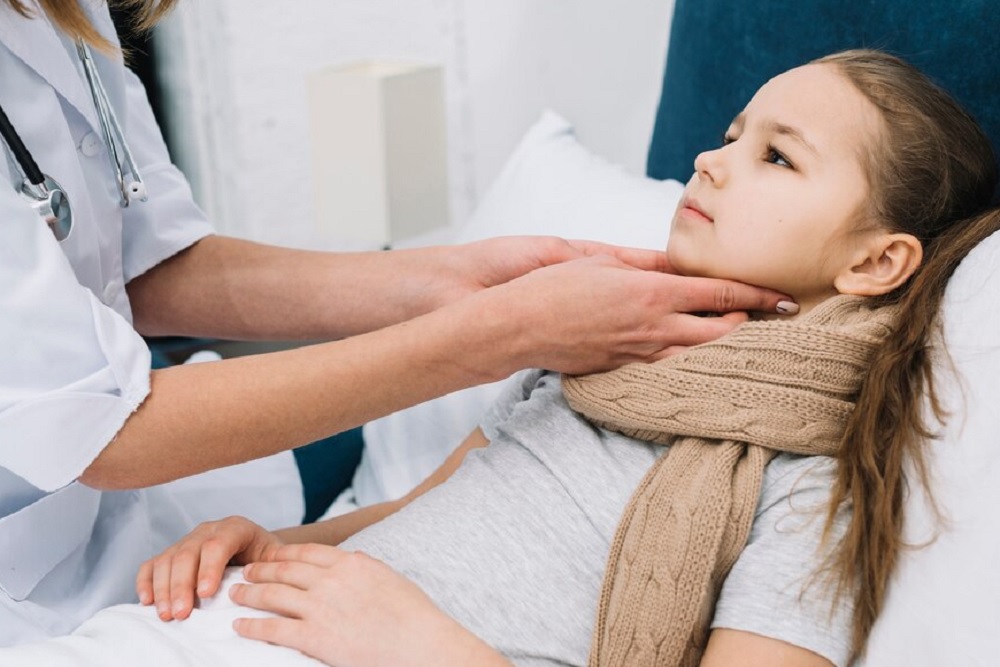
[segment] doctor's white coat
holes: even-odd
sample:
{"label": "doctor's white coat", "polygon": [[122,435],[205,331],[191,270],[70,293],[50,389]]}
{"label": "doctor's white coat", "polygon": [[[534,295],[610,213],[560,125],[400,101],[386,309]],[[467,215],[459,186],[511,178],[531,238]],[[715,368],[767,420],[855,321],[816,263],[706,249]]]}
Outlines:
{"label": "doctor's white coat", "polygon": [[[185,179],[171,164],[140,82],[118,62],[95,52],[98,69],[149,191],[149,201],[122,210],[95,108],[72,43],[56,32],[46,18],[25,19],[0,3],[0,103],[42,170],[60,182],[72,202],[75,226],[70,237],[60,244],[14,192],[21,177],[9,152],[0,147],[0,646],[67,633],[99,608],[134,599],[134,578],[138,565],[202,520],[240,512],[270,527],[297,523],[302,515],[301,484],[290,453],[143,491],[101,493],[74,481],[113,437],[149,392],[150,355],[142,339],[133,329],[125,283],[213,231],[194,202]],[[114,31],[104,3],[86,3],[99,30],[115,42]]]}

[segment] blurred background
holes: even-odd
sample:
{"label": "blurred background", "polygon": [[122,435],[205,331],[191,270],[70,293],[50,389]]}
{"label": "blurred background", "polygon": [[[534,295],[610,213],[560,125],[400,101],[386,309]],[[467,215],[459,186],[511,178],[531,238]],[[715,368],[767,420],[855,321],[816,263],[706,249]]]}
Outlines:
{"label": "blurred background", "polygon": [[[459,225],[467,218],[517,142],[545,107],[556,110],[575,124],[580,140],[595,152],[642,175],[660,88],[674,0],[631,0],[620,4],[597,0],[408,0],[297,0],[285,3],[238,0],[183,0],[176,11],[147,38],[132,42],[133,66],[145,80],[174,159],[189,177],[196,197],[221,233],[286,246],[352,250],[373,246],[324,229],[315,202],[331,185],[315,181],[313,165],[319,147],[310,126],[310,81],[325,68],[372,60],[410,61],[440,67],[443,83],[443,153],[446,165],[446,218],[441,224]],[[361,218],[350,224],[370,224]]]}

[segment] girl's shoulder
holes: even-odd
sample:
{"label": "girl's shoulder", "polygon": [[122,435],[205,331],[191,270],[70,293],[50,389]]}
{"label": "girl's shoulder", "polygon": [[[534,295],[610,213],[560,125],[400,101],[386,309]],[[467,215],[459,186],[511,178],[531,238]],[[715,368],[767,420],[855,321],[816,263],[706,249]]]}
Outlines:
{"label": "girl's shoulder", "polygon": [[766,468],[756,514],[757,518],[768,512],[819,514],[824,520],[837,476],[837,460],[826,456],[806,456],[784,453],[778,453]]}

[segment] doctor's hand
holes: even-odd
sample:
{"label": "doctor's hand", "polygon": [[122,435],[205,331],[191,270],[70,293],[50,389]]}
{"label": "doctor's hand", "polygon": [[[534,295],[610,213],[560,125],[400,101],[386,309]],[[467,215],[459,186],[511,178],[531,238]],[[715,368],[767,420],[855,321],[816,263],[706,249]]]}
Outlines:
{"label": "doctor's hand", "polygon": [[[426,249],[426,252],[440,252],[443,260],[436,265],[444,268],[436,285],[438,289],[429,291],[438,295],[438,306],[443,305],[483,289],[503,284],[537,269],[591,256],[602,255],[613,257],[633,268],[669,272],[666,256],[662,251],[621,247],[592,241],[572,240],[543,236],[510,236],[483,240],[456,246]],[[435,285],[421,285],[425,291]],[[423,250],[412,251],[418,254]]]}
{"label": "doctor's hand", "polygon": [[[779,302],[791,300],[776,292],[726,280],[680,276],[669,273],[664,252],[658,269],[642,270],[616,257],[599,255],[548,266],[469,298],[455,307],[479,308],[477,317],[494,330],[496,346],[505,346],[496,361],[512,360],[516,367],[503,366],[501,372],[527,367],[537,367],[574,374],[607,370],[631,362],[649,362],[675,354],[687,347],[713,340],[727,333],[747,319],[747,311],[779,312]],[[702,317],[705,312],[720,314],[724,317]],[[791,303],[789,314],[798,307]]]}
{"label": "doctor's hand", "polygon": [[276,613],[278,617],[237,619],[233,628],[242,636],[293,648],[336,667],[511,667],[510,663],[437,607],[416,585],[381,562],[366,555],[317,544],[296,544],[281,547],[270,562],[253,563],[244,569],[244,577],[251,583],[234,585],[230,591],[231,598],[239,604]]}
{"label": "doctor's hand", "polygon": [[158,616],[164,621],[186,619],[193,609],[195,593],[204,599],[217,593],[226,565],[247,563],[267,559],[283,545],[283,541],[274,534],[245,518],[234,516],[217,521],[200,524],[190,533],[159,555],[143,563],[137,575],[136,588],[140,602],[145,605],[155,604]]}

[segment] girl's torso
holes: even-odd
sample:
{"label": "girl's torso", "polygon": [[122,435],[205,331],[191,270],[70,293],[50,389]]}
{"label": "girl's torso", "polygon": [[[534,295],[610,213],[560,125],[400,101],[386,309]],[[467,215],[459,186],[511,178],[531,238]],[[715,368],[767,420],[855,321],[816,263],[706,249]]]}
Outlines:
{"label": "girl's torso", "polygon": [[[473,452],[448,482],[393,516],[352,538],[343,547],[364,551],[383,560],[415,581],[447,612],[519,665],[586,665],[608,551],[620,517],[635,488],[664,448],[595,428],[572,411],[563,399],[558,375],[525,374],[512,384],[482,424],[491,446]],[[768,466],[750,542],[726,582],[716,613],[715,624],[745,630],[806,646],[840,665],[846,660],[848,626],[842,609],[830,620],[828,597],[814,592],[800,597],[804,585],[819,563],[815,558],[833,466],[827,460],[780,455]]]}

